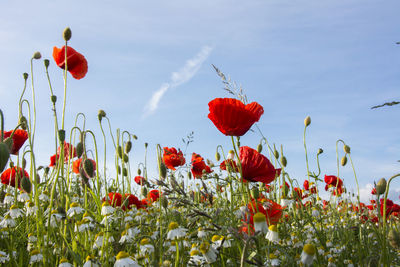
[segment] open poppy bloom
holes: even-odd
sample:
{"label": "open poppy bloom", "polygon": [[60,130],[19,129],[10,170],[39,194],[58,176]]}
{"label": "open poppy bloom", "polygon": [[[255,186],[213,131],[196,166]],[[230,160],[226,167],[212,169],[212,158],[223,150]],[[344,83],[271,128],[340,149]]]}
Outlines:
{"label": "open poppy bloom", "polygon": [[209,102],[209,112],[208,117],[214,124],[224,135],[231,136],[241,136],[245,134],[251,127],[254,123],[259,121],[260,118],[264,111],[262,106],[255,102],[246,105],[239,100],[231,98],[217,98]]}
{"label": "open poppy bloom", "polygon": [[153,190],[151,190],[147,195],[147,199],[151,201],[152,202],[154,202],[158,200],[160,196],[160,191],[155,189]]}
{"label": "open poppy bloom", "polygon": [[[67,46],[67,69],[75,79],[79,79],[84,78],[88,70],[88,66],[87,61],[84,56],[71,47]],[[65,69],[65,46],[61,47],[60,49],[54,46],[53,50],[53,57],[56,63],[60,68]]]}
{"label": "open poppy bloom", "polygon": [[[67,163],[70,157],[73,158],[77,156],[76,150],[71,144],[64,142],[64,161]],[[57,152],[58,153],[50,157],[50,165],[48,166],[52,167],[56,165],[56,163],[58,160],[61,153],[61,147],[58,147]]]}
{"label": "open poppy bloom", "polygon": [[164,147],[163,160],[167,168],[174,170],[175,170],[175,167],[181,166],[185,164],[186,161],[181,150],[177,151],[176,148],[172,148]]}
{"label": "open poppy bloom", "polygon": [[108,193],[108,196],[104,197],[102,200],[103,202],[108,201],[109,204],[115,207],[117,206],[121,206],[122,202],[122,195],[119,193],[112,192]]}
{"label": "open poppy bloom", "polygon": [[[84,159],[80,158],[76,160],[73,163],[73,172],[77,174],[81,173],[80,172],[80,167],[83,160]],[[88,159],[92,162],[93,166],[93,169],[95,172],[96,168],[96,162],[94,160],[90,159]],[[91,176],[85,173],[87,178],[90,178]]]}
{"label": "open poppy bloom", "polygon": [[143,184],[145,180],[145,178],[141,176],[136,176],[134,179],[135,182],[139,185]]}
{"label": "open poppy bloom", "polygon": [[339,178],[333,175],[328,176],[326,174],[324,179],[326,184],[325,189],[327,192],[329,188],[334,187],[333,195],[336,195],[336,191],[338,195],[340,195],[344,192],[343,185],[343,181]]}
{"label": "open poppy bloom", "polygon": [[281,218],[282,216],[283,210],[282,206],[277,203],[273,202],[272,200],[266,199],[264,201],[264,205],[257,201],[253,199],[248,205],[248,209],[250,214],[250,221],[249,221],[251,226],[254,226],[254,222],[253,218],[257,211],[260,212],[265,215],[268,226],[269,225],[277,224]]}
{"label": "open poppy bloom", "polygon": [[126,193],[124,202],[125,206],[122,207],[123,210],[130,209],[134,206],[132,205],[136,206],[137,209],[146,208],[143,205],[143,204],[135,195]]}
{"label": "open poppy bloom", "polygon": [[198,178],[202,177],[203,173],[203,171],[207,173],[211,173],[212,171],[209,166],[206,165],[203,158],[198,154],[194,153],[192,155],[192,160],[191,162],[192,166],[191,171],[194,177],[194,178]]}
{"label": "open poppy bloom", "polygon": [[17,174],[18,176],[18,188],[21,188],[21,181],[24,176],[28,178],[29,178],[29,174],[24,170],[21,168],[14,167],[6,170],[1,174],[1,182],[6,185],[9,185],[15,187],[15,182]]}
{"label": "open poppy bloom", "polygon": [[273,181],[276,177],[280,175],[281,169],[275,169],[271,162],[263,155],[259,153],[255,150],[246,146],[242,146],[244,147],[240,147],[240,155],[239,155],[241,163],[242,169],[243,179],[254,182],[261,182],[267,184]]}
{"label": "open poppy bloom", "polygon": [[[12,136],[13,144],[10,153],[14,155],[17,155],[19,150],[23,145],[28,138],[28,134],[25,130],[19,129],[17,129],[14,133],[13,138]],[[4,139],[10,137],[13,131],[5,131],[4,134]],[[1,134],[0,136],[1,139]]]}

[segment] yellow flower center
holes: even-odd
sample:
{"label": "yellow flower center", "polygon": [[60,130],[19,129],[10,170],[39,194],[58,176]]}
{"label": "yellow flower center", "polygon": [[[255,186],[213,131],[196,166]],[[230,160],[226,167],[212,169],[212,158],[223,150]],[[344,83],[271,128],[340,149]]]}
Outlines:
{"label": "yellow flower center", "polygon": [[262,222],[266,222],[266,216],[262,213],[261,212],[257,212],[253,217],[254,222],[258,222],[256,223]]}
{"label": "yellow flower center", "polygon": [[197,250],[195,249],[190,252],[190,256],[200,255],[199,254],[201,253]]}
{"label": "yellow flower center", "polygon": [[149,238],[143,238],[140,243],[142,245],[146,245],[150,243],[150,242]]}
{"label": "yellow flower center", "polygon": [[67,259],[63,257],[62,259],[61,257],[60,263],[64,263],[69,261]]}
{"label": "yellow flower center", "polygon": [[117,254],[116,259],[118,260],[122,259],[130,257],[129,256],[129,254],[124,251],[121,251]]}
{"label": "yellow flower center", "polygon": [[102,203],[102,207],[106,206],[110,206],[110,204],[106,201]]}
{"label": "yellow flower center", "polygon": [[200,246],[200,251],[204,254],[206,254],[208,252],[210,244],[207,242],[203,242]]}
{"label": "yellow flower center", "polygon": [[270,225],[268,228],[269,230],[274,232],[278,232],[277,225]]}
{"label": "yellow flower center", "polygon": [[303,251],[309,255],[312,255],[310,256],[314,255],[316,250],[314,245],[310,244],[306,244],[303,249]]}
{"label": "yellow flower center", "polygon": [[89,261],[94,259],[94,256],[89,255],[86,257],[86,261]]}
{"label": "yellow flower center", "polygon": [[168,227],[169,230],[172,230],[178,228],[179,224],[178,226],[178,223],[174,222],[171,222]]}
{"label": "yellow flower center", "polygon": [[36,255],[40,253],[40,251],[36,249],[35,249],[31,251],[30,254],[31,256]]}
{"label": "yellow flower center", "polygon": [[220,240],[220,236],[218,235],[214,235],[212,238],[212,242],[216,242],[216,241]]}
{"label": "yellow flower center", "polygon": [[272,259],[277,259],[277,256],[275,254],[271,253],[270,252],[269,258]]}
{"label": "yellow flower center", "polygon": [[79,206],[79,204],[75,202],[74,202],[70,204],[70,208],[77,207]]}

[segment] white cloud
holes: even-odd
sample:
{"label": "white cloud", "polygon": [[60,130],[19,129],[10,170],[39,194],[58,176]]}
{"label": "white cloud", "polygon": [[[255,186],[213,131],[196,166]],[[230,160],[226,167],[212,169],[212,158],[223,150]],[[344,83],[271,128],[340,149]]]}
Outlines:
{"label": "white cloud", "polygon": [[205,60],[207,59],[213,48],[209,46],[203,46],[199,53],[192,58],[186,61],[185,65],[178,71],[171,74],[170,83],[165,83],[155,92],[153,94],[151,98],[146,105],[144,109],[144,113],[143,118],[155,112],[162,97],[166,93],[169,88],[173,88],[183,84],[187,82],[194,77],[194,76],[198,71]]}

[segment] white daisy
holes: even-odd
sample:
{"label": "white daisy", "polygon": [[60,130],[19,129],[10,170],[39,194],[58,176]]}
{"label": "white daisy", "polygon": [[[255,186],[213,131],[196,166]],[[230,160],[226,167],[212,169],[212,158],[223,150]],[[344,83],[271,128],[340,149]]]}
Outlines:
{"label": "white daisy", "polygon": [[101,211],[101,215],[106,216],[111,214],[114,213],[115,209],[114,207],[110,206],[110,204],[106,201],[107,202],[103,202]]}
{"label": "white daisy", "polygon": [[120,251],[116,257],[116,261],[114,265],[114,267],[140,267],[140,266],[133,258],[129,256],[129,254],[123,251]]}
{"label": "white daisy", "polygon": [[280,240],[278,232],[277,225],[270,225],[268,228],[268,233],[266,235],[266,239],[274,243],[278,243]]}
{"label": "white daisy", "polygon": [[29,264],[31,264],[42,261],[43,260],[43,256],[40,252],[40,251],[36,249],[30,252],[30,260]]}
{"label": "white daisy", "polygon": [[21,202],[25,202],[29,200],[30,200],[29,194],[26,192],[25,191],[21,191],[19,195],[17,197],[17,201]]}
{"label": "white daisy", "polygon": [[305,244],[307,245],[304,245],[300,260],[305,266],[309,266],[313,263],[315,256],[315,254],[316,250],[314,245],[310,244]]}
{"label": "white daisy", "polygon": [[169,240],[173,240],[181,238],[185,236],[188,229],[180,227],[179,226],[176,222],[171,222],[168,227],[169,231],[167,234],[167,239]]}
{"label": "white daisy", "polygon": [[77,202],[74,202],[70,204],[70,207],[67,212],[67,216],[70,218],[74,216],[74,215],[81,214],[84,210],[85,209],[81,208]]}

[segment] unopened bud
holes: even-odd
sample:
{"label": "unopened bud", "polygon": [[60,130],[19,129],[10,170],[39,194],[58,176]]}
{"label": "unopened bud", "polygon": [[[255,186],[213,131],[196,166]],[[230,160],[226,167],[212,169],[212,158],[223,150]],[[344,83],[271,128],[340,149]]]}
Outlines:
{"label": "unopened bud", "polygon": [[141,173],[141,169],[138,169],[137,172],[137,173],[140,177]]}
{"label": "unopened bud", "polygon": [[99,110],[98,113],[98,118],[100,122],[101,122],[101,121],[103,117],[106,117],[106,114],[104,110]]}
{"label": "unopened bud", "polygon": [[1,142],[0,143],[0,172],[2,172],[7,164],[8,161],[10,156],[10,150],[8,146],[5,143]]}
{"label": "unopened bud", "polygon": [[128,163],[129,159],[129,156],[126,154],[124,154],[123,157],[123,161],[126,163]]}
{"label": "unopened bud", "polygon": [[25,130],[27,129],[27,120],[25,116],[21,116],[19,120],[19,124],[20,124],[22,129]]}
{"label": "unopened bud", "polygon": [[27,80],[29,75],[27,74],[29,73],[23,73],[23,76],[24,80]]}
{"label": "unopened bud", "polygon": [[147,142],[144,144],[146,149],[148,147],[148,143]]}
{"label": "unopened bud", "polygon": [[58,136],[61,144],[63,144],[65,140],[65,130],[59,130],[58,132]]}
{"label": "unopened bud", "polygon": [[51,102],[55,104],[57,101],[57,96],[56,95],[52,95],[51,98]]}
{"label": "unopened bud", "polygon": [[121,167],[119,166],[118,165],[117,170],[118,174],[121,174]]}
{"label": "unopened bud", "polygon": [[192,173],[191,172],[187,172],[188,179],[191,179],[192,177]]}
{"label": "unopened bud", "polygon": [[136,140],[139,138],[135,135],[132,135],[132,137]]}
{"label": "unopened bud", "polygon": [[344,166],[347,164],[347,157],[345,156],[343,156],[341,160],[341,165]]}
{"label": "unopened bud", "polygon": [[40,59],[41,57],[41,53],[37,51],[37,52],[34,53],[33,56],[34,59]]}
{"label": "unopened bud", "polygon": [[275,158],[278,159],[279,157],[279,153],[274,147],[274,152],[273,153]]}
{"label": "unopened bud", "polygon": [[164,163],[162,162],[161,162],[159,170],[160,172],[160,176],[164,179],[166,178],[167,174],[167,169]]}
{"label": "unopened bud", "polygon": [[323,149],[321,148],[319,148],[317,154],[318,155],[322,154],[323,153]]}
{"label": "unopened bud", "polygon": [[122,159],[123,157],[123,151],[121,146],[118,146],[117,149],[117,153],[118,157]]}
{"label": "unopened bud", "polygon": [[25,158],[22,158],[22,169],[24,170],[26,167],[26,163],[27,163]]}
{"label": "unopened bud", "polygon": [[31,188],[32,188],[30,180],[25,175],[22,179],[21,184],[21,186],[25,192],[26,191],[29,194],[31,192]]}
{"label": "unopened bud", "polygon": [[376,190],[378,195],[381,195],[385,193],[386,189],[387,183],[385,178],[381,178],[376,185]]}
{"label": "unopened bud", "polygon": [[76,148],[77,157],[80,158],[82,155],[84,151],[83,143],[82,142],[78,142],[80,143],[77,143]]}
{"label": "unopened bud", "polygon": [[92,161],[88,159],[85,159],[83,162],[83,166],[84,170],[88,177],[92,178],[94,175],[94,166]]}
{"label": "unopened bud", "polygon": [[221,157],[218,151],[217,151],[215,155],[216,162],[217,161],[219,161]]}
{"label": "unopened bud", "polygon": [[261,153],[261,152],[263,148],[262,144],[260,144],[262,143],[258,144],[257,148],[257,152],[260,153]]}
{"label": "unopened bud", "polygon": [[343,148],[345,153],[350,154],[350,147],[348,145],[344,145],[344,147]]}
{"label": "unopened bud", "polygon": [[46,68],[48,68],[50,63],[51,62],[47,59],[44,59],[44,64]]}
{"label": "unopened bud", "polygon": [[127,168],[124,167],[122,170],[122,175],[126,177],[127,175],[128,177],[128,172]]}
{"label": "unopened bud", "polygon": [[284,155],[281,159],[281,163],[283,167],[286,167],[287,163],[287,160],[285,156]]}
{"label": "unopened bud", "polygon": [[125,153],[129,153],[131,150],[132,146],[132,142],[131,141],[127,141],[125,144],[125,148],[123,149],[125,149]]}
{"label": "unopened bud", "polygon": [[144,197],[146,197],[148,192],[147,188],[143,186],[141,192]]}
{"label": "unopened bud", "polygon": [[311,120],[310,116],[307,116],[304,120],[304,124],[306,127],[310,125],[311,124]]}
{"label": "unopened bud", "polygon": [[66,28],[65,28],[63,33],[63,37],[65,41],[69,41],[71,39],[72,33],[70,28],[68,27]]}

